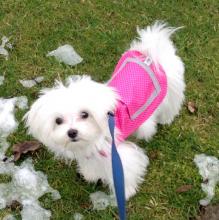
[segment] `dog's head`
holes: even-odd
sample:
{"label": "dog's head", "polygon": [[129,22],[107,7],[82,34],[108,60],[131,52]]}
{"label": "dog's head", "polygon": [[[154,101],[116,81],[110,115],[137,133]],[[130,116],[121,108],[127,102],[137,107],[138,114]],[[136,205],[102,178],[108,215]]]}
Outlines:
{"label": "dog's head", "polygon": [[108,134],[109,130],[107,122],[107,113],[110,111],[114,111],[117,99],[116,94],[113,89],[104,84],[102,84],[92,81],[90,77],[85,76],[75,79],[70,79],[66,87],[61,82],[57,82],[55,87],[51,89],[46,89],[42,91],[40,96],[33,104],[24,117],[29,133],[51,149],[55,153],[61,152],[66,149],[70,149],[72,151],[85,148],[91,144],[96,142],[99,137]]}

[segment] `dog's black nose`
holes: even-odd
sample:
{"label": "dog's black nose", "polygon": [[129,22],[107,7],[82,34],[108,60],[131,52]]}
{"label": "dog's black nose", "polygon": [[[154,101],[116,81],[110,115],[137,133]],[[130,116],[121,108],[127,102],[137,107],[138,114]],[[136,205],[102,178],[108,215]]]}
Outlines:
{"label": "dog's black nose", "polygon": [[70,131],[69,129],[67,133],[70,138],[76,138],[78,134],[78,130],[74,129],[70,129]]}

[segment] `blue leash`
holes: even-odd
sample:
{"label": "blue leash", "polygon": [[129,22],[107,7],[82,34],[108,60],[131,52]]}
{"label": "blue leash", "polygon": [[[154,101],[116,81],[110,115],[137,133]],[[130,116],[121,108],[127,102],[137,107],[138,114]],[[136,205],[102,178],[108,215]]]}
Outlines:
{"label": "blue leash", "polygon": [[116,148],[114,134],[115,125],[115,121],[113,113],[108,113],[108,121],[110,132],[112,139],[112,167],[114,186],[116,195],[117,203],[119,211],[119,216],[120,220],[125,220],[126,218],[126,207],[125,194],[124,179],[124,175],[122,163]]}

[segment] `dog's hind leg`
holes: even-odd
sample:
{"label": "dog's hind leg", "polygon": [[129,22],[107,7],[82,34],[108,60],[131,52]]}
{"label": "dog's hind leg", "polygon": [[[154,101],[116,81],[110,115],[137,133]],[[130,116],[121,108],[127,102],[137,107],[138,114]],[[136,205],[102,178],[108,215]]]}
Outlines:
{"label": "dog's hind leg", "polygon": [[149,141],[155,134],[157,130],[157,124],[153,117],[151,117],[140,126],[135,133],[136,137],[140,139],[146,139],[144,140]]}

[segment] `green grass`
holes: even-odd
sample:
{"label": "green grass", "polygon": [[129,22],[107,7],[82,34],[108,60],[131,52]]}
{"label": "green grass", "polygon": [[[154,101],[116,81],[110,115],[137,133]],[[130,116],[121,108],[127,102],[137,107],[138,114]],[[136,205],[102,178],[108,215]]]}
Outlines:
{"label": "green grass", "polygon": [[[0,97],[8,97],[22,95],[26,95],[31,103],[37,98],[37,93],[41,88],[53,85],[54,80],[59,76],[64,80],[67,75],[89,73],[95,80],[103,81],[109,78],[119,57],[128,47],[130,42],[136,35],[136,25],[143,27],[158,19],[167,21],[173,26],[184,26],[185,28],[179,31],[174,38],[179,54],[185,63],[186,71],[185,77],[187,86],[186,93],[186,102],[193,100],[199,109],[195,114],[189,114],[185,104],[180,115],[171,126],[159,126],[159,132],[149,144],[139,140],[140,146],[146,150],[149,156],[156,153],[158,158],[152,159],[145,180],[136,196],[129,201],[127,205],[129,219],[136,220],[164,220],[168,219],[183,220],[196,216],[198,211],[198,202],[204,195],[200,188],[201,178],[193,162],[194,154],[205,153],[219,157],[219,55],[219,37],[219,6],[217,0],[191,0],[180,1],[168,0],[164,1],[152,0],[121,1],[81,0],[48,1],[40,0],[2,0],[0,4],[0,38],[4,35],[11,37],[14,47],[10,54],[10,58],[6,62],[0,55],[0,73],[5,72],[6,80],[4,85],[0,87]],[[52,219],[73,219],[74,212],[80,212],[88,219],[117,219],[117,210],[112,208],[101,211],[93,211],[89,199],[89,194],[97,190],[95,185],[86,183],[76,177],[74,164],[70,167],[55,159],[43,148],[33,158],[36,169],[44,171],[48,176],[49,183],[61,193],[62,199],[52,203],[49,196],[45,196],[40,200],[43,206],[52,210]],[[84,58],[84,62],[76,67],[71,67],[58,63],[52,58],[46,58],[46,53],[65,43],[73,45],[78,53]],[[45,76],[45,81],[39,86],[29,89],[24,88],[19,84],[18,79],[31,78],[40,75]],[[8,137],[11,144],[30,139],[26,134],[22,122],[17,132]],[[192,190],[180,194],[175,191],[178,187],[185,184],[193,184]],[[214,203],[219,202],[219,191],[217,187]],[[0,219],[7,213],[12,212],[8,209],[0,212]],[[25,112],[18,112],[17,116],[20,120]],[[99,187],[102,191],[108,189]]]}

